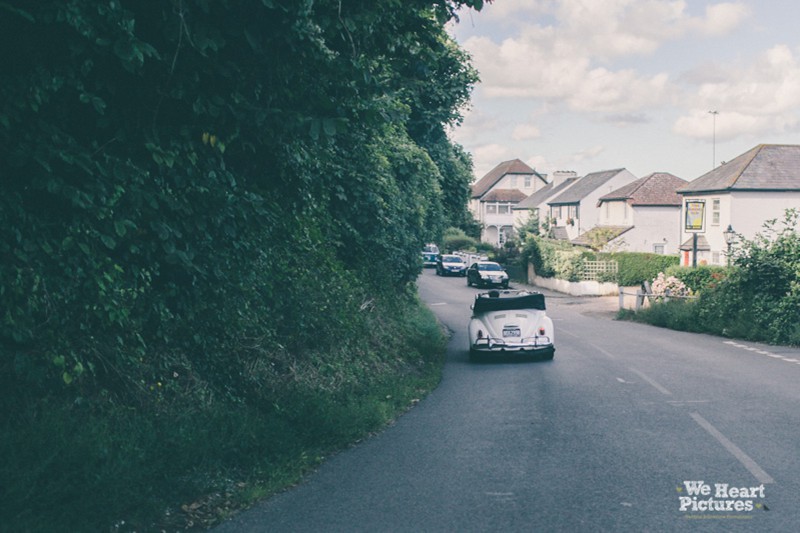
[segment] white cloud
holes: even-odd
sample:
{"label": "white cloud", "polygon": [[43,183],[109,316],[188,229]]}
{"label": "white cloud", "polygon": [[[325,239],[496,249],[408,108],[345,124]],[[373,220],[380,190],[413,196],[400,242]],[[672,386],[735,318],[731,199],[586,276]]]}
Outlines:
{"label": "white cloud", "polygon": [[482,79],[481,86],[487,98],[511,98],[538,99],[565,104],[571,109],[584,112],[629,113],[670,101],[674,96],[673,82],[666,73],[644,75],[630,68],[613,68],[612,62],[618,58],[637,57],[651,54],[666,41],[679,38],[691,32],[717,36],[731,31],[741,24],[749,10],[741,3],[719,3],[708,6],[703,17],[690,17],[685,0],[666,1],[662,0],[567,0],[526,3],[512,0],[494,3],[486,7],[480,16],[514,18],[513,14],[526,8],[539,16],[515,33],[498,41],[485,34],[467,39],[463,44],[473,57]]}
{"label": "white cloud", "polygon": [[[716,118],[716,134],[718,139],[731,139],[744,134],[756,135],[767,132],[786,131],[797,127],[799,119],[797,110],[800,106],[800,64],[790,48],[784,45],[778,45],[766,51],[750,65],[726,70],[724,78],[719,78],[719,70],[712,81],[701,83],[689,97],[695,100],[691,110],[675,122],[673,132],[692,138],[710,138],[713,134],[713,125],[706,111],[713,110],[720,111]],[[697,104],[703,105],[706,109],[698,109]]]}
{"label": "white cloud", "polygon": [[520,124],[515,127],[511,134],[512,139],[522,141],[535,139],[541,137],[541,132],[539,128],[531,124]]}
{"label": "white cloud", "polygon": [[474,173],[477,179],[480,179],[499,163],[511,159],[518,157],[517,155],[512,155],[508,147],[500,144],[486,144],[477,147],[472,150],[474,158]]}
{"label": "white cloud", "polygon": [[571,160],[576,163],[582,162],[588,159],[591,159],[596,157],[605,151],[605,147],[598,145],[573,153],[571,156]]}
{"label": "white cloud", "polygon": [[729,34],[743,23],[747,19],[750,14],[749,8],[741,3],[738,2],[734,3],[722,3],[711,5],[706,8],[706,17],[701,20],[691,21],[691,25],[697,31],[702,34],[710,36],[717,36]]}

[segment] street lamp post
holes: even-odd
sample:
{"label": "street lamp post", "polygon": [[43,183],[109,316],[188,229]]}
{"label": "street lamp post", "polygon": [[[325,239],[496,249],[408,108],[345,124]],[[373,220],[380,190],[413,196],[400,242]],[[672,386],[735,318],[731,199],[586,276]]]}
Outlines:
{"label": "street lamp post", "polygon": [[716,142],[715,137],[716,137],[715,133],[716,127],[715,128],[716,116],[720,113],[716,110],[712,110],[707,113],[712,114],[712,171],[716,166],[715,146]]}
{"label": "street lamp post", "polygon": [[727,266],[730,267],[731,265],[731,251],[733,242],[736,234],[731,225],[729,224],[727,228],[723,233],[724,238],[727,245]]}

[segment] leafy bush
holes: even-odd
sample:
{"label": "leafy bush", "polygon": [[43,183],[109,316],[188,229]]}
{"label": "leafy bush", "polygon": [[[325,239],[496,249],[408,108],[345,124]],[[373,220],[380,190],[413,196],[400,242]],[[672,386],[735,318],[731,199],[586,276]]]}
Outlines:
{"label": "leafy bush", "polygon": [[684,267],[679,265],[674,265],[666,270],[665,274],[680,279],[694,293],[700,293],[707,289],[712,289],[718,286],[728,275],[728,269],[724,267],[712,266]]}
{"label": "leafy bush", "polygon": [[455,228],[451,227],[444,231],[442,250],[448,252],[453,252],[462,250],[466,251],[475,250],[477,245],[477,241],[471,237],[467,236],[465,232],[459,228]]}
{"label": "leafy bush", "polygon": [[[579,280],[583,270],[583,261],[585,256],[582,250],[575,247],[568,243],[537,237],[529,237],[524,248],[527,250],[523,256],[535,259],[534,269],[537,276],[558,278],[573,281]],[[528,244],[532,242],[536,244]]]}
{"label": "leafy bush", "polygon": [[611,254],[602,254],[597,257],[603,259],[612,259],[618,262],[618,272],[617,283],[621,286],[631,286],[640,285],[646,281],[651,281],[657,276],[659,272],[664,272],[671,266],[679,264],[679,257],[648,253],[624,252],[618,252]]}
{"label": "leafy bush", "polygon": [[655,305],[645,312],[637,313],[636,319],[673,328],[704,332],[755,341],[789,345],[800,345],[800,268],[800,236],[797,231],[798,215],[797,210],[788,210],[780,224],[776,220],[765,223],[764,229],[751,240],[744,240],[736,247],[733,257],[734,267],[723,277],[717,269],[691,269],[688,278],[701,285],[706,282],[697,301],[691,303],[673,302]]}
{"label": "leafy bush", "polygon": [[646,323],[661,327],[673,329],[681,331],[698,332],[703,331],[701,326],[697,323],[697,314],[696,303],[692,301],[672,300],[654,303],[649,307],[641,310],[627,317],[640,322]]}

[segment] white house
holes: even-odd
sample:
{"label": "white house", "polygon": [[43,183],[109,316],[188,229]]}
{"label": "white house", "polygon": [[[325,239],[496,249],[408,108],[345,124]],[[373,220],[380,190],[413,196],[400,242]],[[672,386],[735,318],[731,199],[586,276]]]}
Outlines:
{"label": "white house", "polygon": [[557,171],[553,173],[552,181],[516,205],[512,207],[512,210],[515,228],[519,228],[527,224],[529,220],[534,219],[538,220],[540,227],[549,216],[549,209],[546,203],[547,200],[558,195],[577,180],[577,173],[570,171]]}
{"label": "white house", "polygon": [[514,232],[514,221],[512,208],[527,197],[544,187],[547,183],[545,177],[519,159],[514,159],[499,164],[481,179],[473,185],[469,207],[474,217],[482,225],[481,240],[500,247]]}
{"label": "white house", "polygon": [[565,190],[547,201],[551,221],[553,225],[551,229],[555,238],[572,240],[600,223],[600,210],[598,206],[599,198],[618,188],[633,182],[638,178],[624,168],[616,169],[591,173],[579,179]]}
{"label": "white house", "polygon": [[[599,198],[600,223],[595,229],[605,230],[603,236],[608,242],[608,247],[634,252],[645,252],[663,254],[678,254],[680,243],[681,198],[676,191],[687,184],[687,181],[671,174],[658,172],[651,174],[607,194]],[[572,241],[577,244],[589,244],[593,240],[586,233]]]}
{"label": "white house", "polygon": [[[782,219],[787,208],[800,209],[800,145],[772,145],[762,144],[692,181],[677,191],[682,198],[681,225],[682,265],[701,264],[726,265],[728,247],[724,234],[729,225],[736,234],[749,239],[762,231],[764,222],[773,219]],[[697,257],[693,258],[693,231],[687,231],[693,224],[698,234]]]}

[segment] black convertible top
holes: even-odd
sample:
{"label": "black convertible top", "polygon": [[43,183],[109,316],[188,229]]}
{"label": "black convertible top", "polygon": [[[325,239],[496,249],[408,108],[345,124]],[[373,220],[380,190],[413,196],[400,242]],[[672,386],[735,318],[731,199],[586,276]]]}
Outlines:
{"label": "black convertible top", "polygon": [[493,297],[491,292],[477,295],[473,307],[473,312],[477,313],[493,311],[510,310],[529,309],[546,310],[544,294],[539,293],[527,293],[513,296],[503,295],[496,291],[497,296]]}

